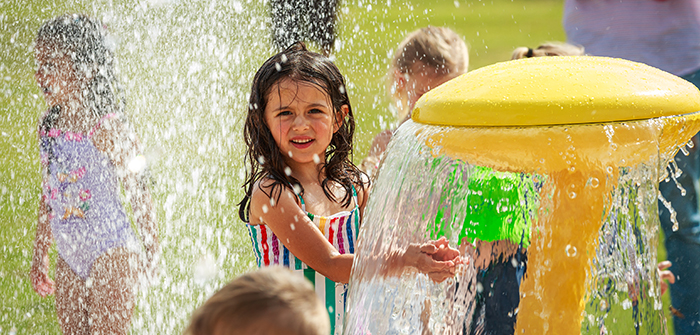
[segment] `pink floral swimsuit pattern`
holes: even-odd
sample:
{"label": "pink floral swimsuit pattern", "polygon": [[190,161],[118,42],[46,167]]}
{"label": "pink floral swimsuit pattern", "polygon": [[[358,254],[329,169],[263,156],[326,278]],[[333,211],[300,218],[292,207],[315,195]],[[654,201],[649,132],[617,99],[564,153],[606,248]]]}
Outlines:
{"label": "pink floral swimsuit pattern", "polygon": [[63,132],[54,128],[47,132],[39,131],[41,144],[40,148],[41,158],[44,163],[48,163],[49,174],[43,183],[43,195],[49,208],[49,218],[58,253],[78,276],[84,279],[88,278],[94,261],[106,251],[113,248],[122,247],[138,250],[135,235],[120,199],[119,184],[115,167],[106,154],[98,150],[94,145],[91,138],[104,119],[115,116],[111,114],[104,117],[89,134]]}

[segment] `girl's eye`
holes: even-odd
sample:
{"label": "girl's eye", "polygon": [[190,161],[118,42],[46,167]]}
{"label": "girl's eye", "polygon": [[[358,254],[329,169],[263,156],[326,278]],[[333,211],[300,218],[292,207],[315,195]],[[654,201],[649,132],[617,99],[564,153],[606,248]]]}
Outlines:
{"label": "girl's eye", "polygon": [[308,112],[311,113],[323,113],[323,111],[319,109],[315,108],[313,109],[312,109]]}
{"label": "girl's eye", "polygon": [[278,113],[278,116],[285,116],[293,114],[289,111],[282,111]]}

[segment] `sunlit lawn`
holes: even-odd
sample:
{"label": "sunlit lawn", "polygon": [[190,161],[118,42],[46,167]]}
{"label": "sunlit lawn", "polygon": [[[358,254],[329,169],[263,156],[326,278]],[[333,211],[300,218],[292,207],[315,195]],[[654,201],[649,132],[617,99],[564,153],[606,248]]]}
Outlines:
{"label": "sunlit lawn", "polygon": [[[189,152],[200,159],[172,167],[165,158],[154,164],[153,173],[178,177],[175,181],[161,180],[161,187],[154,190],[157,205],[182,204],[193,209],[167,208],[159,211],[164,238],[165,267],[171,266],[174,280],[181,279],[186,291],[177,298],[187,300],[187,294],[193,296],[174,315],[179,319],[180,328],[189,312],[220,284],[251,267],[252,258],[235,206],[240,198],[240,169],[242,165],[240,131],[245,95],[251,74],[270,53],[269,47],[261,47],[256,55],[224,70],[235,79],[223,82],[211,73],[218,64],[212,55],[194,55],[181,51],[198,42],[194,31],[191,40],[168,41],[154,49],[161,55],[145,56],[149,49],[138,43],[136,52],[118,51],[127,87],[130,117],[137,123],[180,130],[179,121],[193,126],[204,124],[204,129],[217,129],[220,120],[194,114],[187,120],[170,115],[178,108],[202,111],[210,109],[192,100],[194,87],[178,85],[174,77],[192,85],[191,64],[167,57],[169,48],[189,57],[187,61],[200,58],[204,69],[195,74],[204,84],[233,82],[235,95],[226,97],[218,108],[230,114],[221,118],[229,126],[221,131],[174,139],[166,143],[148,142],[154,138],[162,139],[162,132],[141,126],[145,144],[165,150],[164,155]],[[425,25],[446,26],[458,32],[470,46],[471,69],[510,59],[510,52],[517,46],[537,46],[540,42],[566,39],[561,24],[562,0],[427,1],[357,1],[344,1],[339,16],[340,51],[336,55],[336,61],[348,80],[352,103],[358,120],[355,161],[359,161],[367,150],[373,134],[390,126],[394,120],[388,108],[384,79],[390,54],[406,33]],[[43,1],[5,1],[0,6],[0,41],[3,50],[0,56],[0,138],[0,261],[0,335],[16,330],[17,334],[59,334],[52,298],[42,300],[31,290],[28,278],[35,227],[39,184],[35,122],[44,105],[32,80],[33,66],[31,42],[41,21],[64,12],[86,12],[104,16],[105,5],[93,5],[89,2],[53,3],[45,5]],[[181,250],[219,254],[223,248],[230,256],[218,261],[221,273],[208,285],[188,287],[186,283],[192,283],[191,268],[199,256],[191,255]],[[264,7],[252,5],[261,24],[256,43],[230,23],[211,33],[224,43],[255,47],[266,41]],[[165,15],[202,11],[216,2],[207,0],[194,3],[175,1],[152,10],[163,31],[183,29],[175,20],[166,19]],[[202,183],[215,193],[224,187],[222,202],[209,206],[209,191],[196,188],[191,192],[193,200],[173,200],[168,196],[183,184],[196,186],[191,169],[209,179]],[[130,13],[129,18],[139,19],[138,9],[144,3],[123,1],[117,4],[118,13]],[[212,158],[208,148],[217,143],[224,148],[214,153],[227,153],[228,157]],[[150,107],[164,105],[162,112],[141,113],[143,104]],[[158,322],[144,307],[142,323]],[[135,24],[133,29],[148,34],[153,33],[153,28]],[[175,101],[180,89],[187,89],[186,99]],[[117,28],[125,35],[131,25],[122,22]],[[226,89],[215,88],[202,94],[219,94]],[[182,237],[177,234],[181,224],[188,233]],[[247,17],[229,8],[232,17]],[[187,220],[188,216],[197,223],[205,221],[208,225],[193,224]],[[195,243],[205,235],[203,246]],[[230,139],[217,138],[230,133]],[[188,171],[172,172],[175,167]],[[198,145],[205,140],[209,147]],[[151,312],[160,306],[149,306]],[[208,164],[199,170],[198,164]],[[160,60],[174,63],[161,64]]]}

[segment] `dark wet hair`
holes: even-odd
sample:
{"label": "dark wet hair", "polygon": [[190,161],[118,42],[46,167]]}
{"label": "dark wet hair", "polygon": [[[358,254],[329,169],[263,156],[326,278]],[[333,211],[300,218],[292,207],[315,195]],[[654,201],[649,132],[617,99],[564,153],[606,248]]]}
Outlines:
{"label": "dark wet hair", "polygon": [[[99,20],[91,18],[83,14],[66,14],[45,22],[39,29],[36,40],[37,46],[41,43],[53,49],[58,53],[66,55],[70,58],[73,68],[80,78],[90,78],[90,80],[82,83],[81,96],[81,102],[98,118],[111,113],[121,114],[125,105],[120,86],[115,76],[114,65],[113,46],[107,36],[105,27]],[[48,133],[59,118],[62,106],[51,106],[46,115],[41,121],[41,129]],[[51,139],[47,138],[42,144],[49,154],[49,161],[53,158]]]}
{"label": "dark wet hair", "polygon": [[[282,155],[264,119],[264,113],[269,95],[275,85],[286,79],[301,83],[310,83],[325,92],[331,100],[335,118],[341,124],[338,130],[334,133],[322,163],[325,176],[321,184],[327,198],[340,203],[344,206],[348,206],[352,199],[352,185],[364,188],[365,175],[352,163],[353,141],[355,122],[343,76],[331,60],[319,54],[308,51],[303,43],[299,42],[270,58],[259,69],[254,78],[251,90],[248,112],[244,128],[244,138],[247,146],[246,159],[246,167],[245,196],[239,204],[239,217],[245,222],[249,222],[250,198],[256,183],[264,178],[269,178],[273,183],[264,189],[259,185],[260,189],[271,198],[278,200],[284,187],[294,191],[293,185],[299,187],[295,193],[303,194],[304,190],[298,180],[285,174],[284,170],[286,166]],[[346,189],[345,196],[339,201],[334,196],[330,188],[333,181]],[[348,114],[343,118],[342,105],[348,105]]]}

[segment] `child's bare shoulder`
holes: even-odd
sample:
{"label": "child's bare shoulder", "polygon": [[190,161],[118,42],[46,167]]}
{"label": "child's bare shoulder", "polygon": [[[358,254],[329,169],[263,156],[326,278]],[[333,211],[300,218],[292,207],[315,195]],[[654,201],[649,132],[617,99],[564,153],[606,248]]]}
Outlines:
{"label": "child's bare shoulder", "polygon": [[354,186],[357,192],[358,202],[360,206],[364,208],[371,188],[371,183],[369,177],[364,173],[360,175],[361,177],[360,184]]}
{"label": "child's bare shoulder", "polygon": [[129,129],[124,119],[118,116],[112,114],[101,118],[91,131],[91,138],[98,148],[104,151],[110,151],[119,139],[119,137],[125,136],[129,137]]}
{"label": "child's bare shoulder", "polygon": [[277,201],[283,197],[294,197],[294,194],[292,190],[282,182],[274,180],[274,179],[267,176],[255,182],[251,194],[251,203],[271,203],[273,206],[275,201]]}

